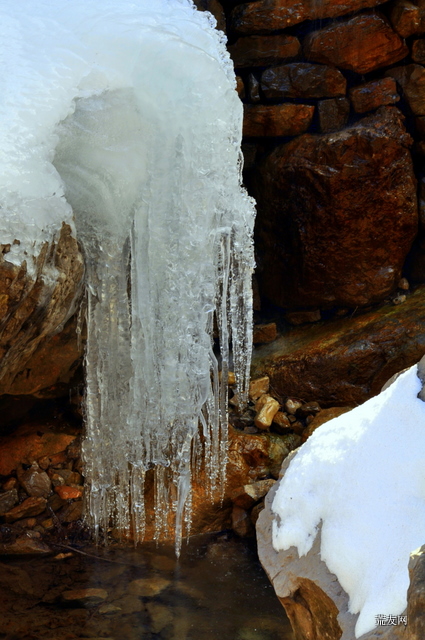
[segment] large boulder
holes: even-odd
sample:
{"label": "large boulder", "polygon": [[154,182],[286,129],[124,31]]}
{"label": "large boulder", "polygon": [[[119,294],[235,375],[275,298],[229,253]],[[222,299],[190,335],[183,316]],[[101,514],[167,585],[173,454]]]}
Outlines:
{"label": "large boulder", "polygon": [[75,321],[66,324],[74,313],[81,293],[84,264],[78,245],[69,225],[63,224],[57,239],[50,244],[46,241],[36,259],[35,273],[30,272],[25,261],[19,267],[6,259],[10,247],[3,245],[0,257],[0,394],[43,394],[43,390],[53,395],[64,393],[62,386],[54,387],[59,382],[67,383],[81,357],[81,348],[78,344]]}
{"label": "large boulder", "polygon": [[382,300],[397,285],[404,261],[415,237],[418,224],[416,184],[409,148],[411,140],[403,125],[401,113],[394,107],[381,107],[377,113],[340,132],[322,135],[305,134],[275,149],[261,164],[254,178],[254,192],[258,205],[256,228],[258,255],[258,273],[261,293],[273,303],[285,308],[308,307],[330,308],[335,306],[358,307]]}

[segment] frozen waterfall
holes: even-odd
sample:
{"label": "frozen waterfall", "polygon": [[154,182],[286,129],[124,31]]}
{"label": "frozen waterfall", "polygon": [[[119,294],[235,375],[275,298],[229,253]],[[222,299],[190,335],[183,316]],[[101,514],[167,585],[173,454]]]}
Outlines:
{"label": "frozen waterfall", "polygon": [[[83,446],[87,494],[86,517],[97,537],[111,526],[141,541],[144,531],[144,478],[147,470],[155,468],[157,537],[166,532],[169,520],[175,517],[177,549],[190,524],[191,475],[203,454],[211,497],[221,490],[225,474],[227,427],[227,378],[230,337],[239,398],[246,398],[251,349],[251,297],[253,204],[240,185],[240,152],[242,108],[236,93],[233,70],[221,34],[213,29],[213,17],[196,11],[190,0],[94,0],[0,1],[3,68],[1,99],[0,191],[3,241],[20,239],[9,257],[17,263],[36,254],[40,243],[50,238],[63,219],[75,227],[86,262],[86,434]],[[212,338],[214,313],[217,317],[221,354],[221,382]]]}

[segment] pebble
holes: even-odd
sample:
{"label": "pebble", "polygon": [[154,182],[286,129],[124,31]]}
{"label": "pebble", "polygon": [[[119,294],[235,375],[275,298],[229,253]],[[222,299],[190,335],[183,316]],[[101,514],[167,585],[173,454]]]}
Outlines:
{"label": "pebble", "polygon": [[305,418],[309,415],[314,415],[318,414],[321,410],[320,406],[317,402],[314,401],[303,404],[296,411],[296,416],[299,418]]}
{"label": "pebble", "polygon": [[48,501],[42,497],[29,497],[20,504],[16,506],[3,515],[7,523],[12,523],[26,517],[36,516],[42,513],[45,509]]}
{"label": "pebble", "polygon": [[272,397],[268,395],[267,397],[254,419],[254,423],[256,427],[263,430],[269,428],[274,418],[280,407],[279,402]]}
{"label": "pebble", "polygon": [[280,411],[278,411],[275,415],[273,419],[273,424],[278,426],[284,429],[290,428],[291,427],[291,423],[288,417],[284,412]]}
{"label": "pebble", "polygon": [[75,487],[64,485],[62,486],[60,485],[55,487],[55,491],[59,496],[62,500],[77,499],[82,497],[83,493],[83,489],[80,487]]}
{"label": "pebble", "polygon": [[97,604],[108,597],[108,593],[105,589],[97,588],[81,588],[62,592],[61,597],[64,602],[78,602],[82,604],[89,605],[93,605]]}
{"label": "pebble", "polygon": [[17,504],[18,500],[18,493],[15,487],[4,493],[0,494],[0,515],[3,515],[9,511]]}
{"label": "pebble", "polygon": [[39,465],[35,462],[33,462],[30,468],[24,471],[18,471],[18,479],[20,484],[29,496],[47,498],[51,491],[51,481],[46,472],[40,469]]}
{"label": "pebble", "polygon": [[263,376],[265,377],[258,378],[251,381],[249,387],[249,398],[254,401],[259,399],[261,395],[268,393],[270,381],[268,376]]}
{"label": "pebble", "polygon": [[296,411],[304,404],[300,401],[292,398],[288,398],[286,401],[284,406],[287,413],[291,415],[295,415]]}

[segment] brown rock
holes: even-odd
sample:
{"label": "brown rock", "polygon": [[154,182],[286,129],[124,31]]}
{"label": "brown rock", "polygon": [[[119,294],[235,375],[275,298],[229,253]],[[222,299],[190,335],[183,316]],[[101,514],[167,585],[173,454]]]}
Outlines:
{"label": "brown rock", "polygon": [[249,98],[252,103],[257,103],[261,101],[259,88],[260,87],[258,79],[256,78],[254,74],[250,73],[248,77],[248,90]]}
{"label": "brown rock", "polygon": [[412,44],[411,55],[414,62],[421,64],[425,64],[425,39],[415,40]]}
{"label": "brown rock", "polygon": [[389,77],[369,82],[350,89],[349,95],[354,109],[357,113],[363,113],[374,110],[383,105],[388,105],[393,104],[399,101],[396,84],[393,78]]}
{"label": "brown rock", "polygon": [[92,604],[93,605],[104,600],[108,597],[108,593],[105,589],[97,588],[81,588],[79,589],[70,590],[62,592],[62,600],[65,602],[73,602],[77,601],[88,605]]}
{"label": "brown rock", "polygon": [[319,19],[344,15],[364,8],[379,5],[381,0],[342,0],[337,2],[333,0],[324,0],[319,3],[313,1],[301,3],[297,0],[260,0],[255,2],[240,5],[235,8],[231,15],[231,23],[232,29],[241,34],[266,33],[282,29],[309,19]]}
{"label": "brown rock", "polygon": [[304,403],[297,409],[296,414],[297,418],[306,418],[310,415],[317,415],[321,410],[320,404],[315,401],[311,401],[313,402]]}
{"label": "brown rock", "polygon": [[235,505],[232,510],[232,529],[238,536],[243,537],[249,537],[254,535],[254,527],[248,512],[244,509],[240,507]]}
{"label": "brown rock", "polygon": [[410,558],[409,565],[410,583],[407,596],[408,601],[407,614],[409,636],[409,640],[422,640],[425,636],[425,544],[421,548],[411,553]]}
{"label": "brown rock", "polygon": [[163,591],[171,584],[170,580],[160,576],[151,575],[150,577],[137,579],[132,581],[128,584],[128,593],[132,595],[136,595],[139,597],[153,597],[159,595]]}
{"label": "brown rock", "polygon": [[24,471],[19,471],[18,474],[19,482],[29,496],[47,498],[51,490],[51,482],[49,477],[46,472],[40,469],[37,463],[33,463],[30,468]]}
{"label": "brown rock", "polygon": [[18,493],[15,487],[11,489],[0,494],[0,517],[6,513],[14,507],[18,501]]}
{"label": "brown rock", "polygon": [[[63,225],[57,243],[45,244],[37,258],[36,273],[34,279],[27,271],[25,262],[20,268],[6,261],[8,247],[3,247],[3,251],[0,255],[0,354],[1,361],[0,374],[0,394],[32,394],[57,381],[57,375],[65,375],[75,362],[77,351],[79,359],[83,354],[75,347],[70,355],[65,349],[63,354],[57,353],[60,363],[54,363],[50,359],[50,367],[56,372],[50,371],[46,379],[46,370],[37,373],[32,371],[33,364],[28,365],[38,348],[42,349],[43,343],[52,339],[73,313],[76,299],[79,294],[84,270],[82,257],[79,251],[76,239],[72,235],[69,225]],[[55,282],[51,277],[45,277],[45,272],[52,273],[54,269],[58,275]],[[74,345],[77,341],[74,333]]]}
{"label": "brown rock", "polygon": [[243,135],[247,137],[264,137],[287,136],[296,136],[306,131],[309,127],[313,118],[314,106],[299,104],[285,103],[278,105],[245,105],[244,112]]}
{"label": "brown rock", "polygon": [[243,100],[241,99],[245,98],[245,88],[243,80],[240,76],[236,76],[236,89],[240,99]]}
{"label": "brown rock", "polygon": [[249,484],[244,485],[235,489],[231,494],[230,497],[235,505],[247,510],[253,507],[255,503],[256,503],[264,497],[275,483],[277,481],[273,479],[265,479]]}
{"label": "brown rock", "polygon": [[328,66],[299,62],[269,68],[262,73],[261,80],[261,88],[266,98],[300,98],[304,99],[343,96],[346,91],[346,80],[340,71]]}
{"label": "brown rock", "polygon": [[252,372],[255,376],[267,374],[276,393],[283,396],[291,393],[302,398],[316,398],[322,407],[356,405],[379,393],[384,383],[395,373],[418,362],[425,352],[425,287],[421,286],[409,296],[403,305],[396,306],[389,304],[360,315],[337,320],[322,325],[296,328],[273,343],[257,348],[254,354]]}
{"label": "brown rock", "polygon": [[320,101],[318,106],[320,130],[324,133],[331,133],[342,129],[347,123],[350,111],[350,104],[346,97],[341,97],[337,98],[332,98]]}
{"label": "brown rock", "polygon": [[385,75],[394,78],[401,87],[405,97],[413,114],[417,116],[425,115],[425,68],[417,63],[408,65],[396,67],[387,71]]}
{"label": "brown rock", "polygon": [[336,418],[346,412],[351,410],[352,407],[330,407],[332,408],[323,409],[320,413],[315,416],[306,429],[302,432],[302,439],[304,443],[318,427],[332,419]]}
{"label": "brown rock", "polygon": [[251,380],[249,387],[249,398],[252,400],[258,400],[263,394],[267,394],[269,387],[269,379],[267,376],[263,376],[263,377]]}
{"label": "brown rock", "polygon": [[263,430],[269,428],[272,423],[273,419],[275,415],[279,409],[279,404],[277,400],[270,396],[266,396],[265,400],[262,405],[254,419],[254,423],[256,427]]}
{"label": "brown rock", "polygon": [[62,509],[58,515],[61,522],[67,523],[74,522],[81,519],[83,510],[83,500],[77,500],[67,505]]}
{"label": "brown rock", "polygon": [[329,64],[363,74],[399,61],[408,55],[408,49],[399,35],[395,33],[385,19],[377,14],[360,14],[348,20],[334,23],[307,36],[304,42],[304,54],[308,60]]}
{"label": "brown rock", "polygon": [[34,555],[47,554],[51,553],[51,549],[43,542],[39,539],[29,535],[30,532],[18,537],[14,542],[0,544],[0,555]]}
{"label": "brown rock", "polygon": [[394,29],[401,37],[405,38],[418,32],[421,22],[421,13],[419,7],[408,0],[396,0],[392,5],[390,12],[390,17],[391,23]]}
{"label": "brown rock", "polygon": [[254,185],[258,208],[256,230],[259,267],[257,274],[262,294],[275,304],[282,307],[356,307],[381,300],[394,289],[401,275],[401,269],[417,230],[416,183],[408,147],[410,140],[404,129],[400,112],[395,107],[381,107],[377,113],[340,132],[327,135],[305,135],[275,149],[259,166]]}
{"label": "brown rock", "polygon": [[284,412],[280,411],[278,411],[275,415],[273,419],[273,425],[276,426],[280,427],[281,429],[286,430],[291,427],[291,423],[288,417]]}
{"label": "brown rock", "polygon": [[71,435],[66,433],[56,433],[43,424],[37,423],[33,423],[20,428],[11,436],[6,436],[0,437],[0,475],[7,475],[17,469],[18,465],[23,464],[32,464],[33,461],[46,456],[52,457],[56,454],[65,450],[68,445],[75,439],[75,435]]}
{"label": "brown rock", "polygon": [[228,47],[229,52],[234,63],[235,68],[239,68],[265,66],[282,62],[288,59],[296,57],[300,52],[301,47],[299,41],[296,37],[288,35],[277,35],[273,36],[252,36],[239,38],[236,43]]}
{"label": "brown rock", "polygon": [[277,335],[276,323],[272,323],[262,324],[258,324],[254,326],[253,335],[253,343],[256,344],[263,343],[267,343],[271,342],[276,339]]}
{"label": "brown rock", "polygon": [[40,515],[45,509],[47,504],[46,498],[41,497],[30,497],[25,500],[20,504],[16,506],[9,511],[4,515],[5,521],[8,523],[12,523],[23,518]]}

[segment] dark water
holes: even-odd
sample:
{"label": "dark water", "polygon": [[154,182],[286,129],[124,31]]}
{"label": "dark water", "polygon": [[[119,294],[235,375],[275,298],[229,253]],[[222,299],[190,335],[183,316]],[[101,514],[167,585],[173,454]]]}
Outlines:
{"label": "dark water", "polygon": [[[98,638],[120,640],[294,640],[289,623],[257,559],[254,544],[226,537],[195,537],[183,548],[180,560],[176,561],[172,548],[147,545],[137,549],[115,547],[108,550],[80,547],[81,552],[97,555],[101,560],[63,547],[58,558],[0,559],[0,638],[10,640],[70,640],[76,638]],[[85,591],[94,588],[101,591]]]}

